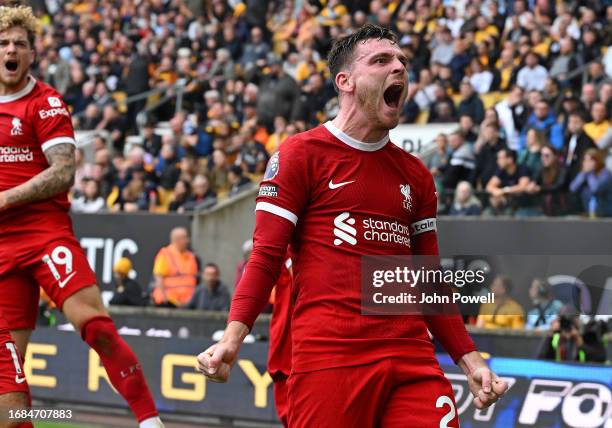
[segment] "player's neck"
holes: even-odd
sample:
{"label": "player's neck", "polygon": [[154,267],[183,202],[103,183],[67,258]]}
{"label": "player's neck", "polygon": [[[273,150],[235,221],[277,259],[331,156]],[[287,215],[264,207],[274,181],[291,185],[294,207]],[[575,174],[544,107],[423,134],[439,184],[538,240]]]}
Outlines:
{"label": "player's neck", "polygon": [[14,85],[6,85],[1,82],[0,83],[0,96],[6,96],[14,94],[20,91],[24,88],[25,88],[28,83],[30,80],[30,76],[28,75],[18,83]]}
{"label": "player's neck", "polygon": [[341,109],[336,117],[331,121],[334,125],[343,132],[356,140],[367,143],[379,143],[384,137],[388,135],[388,130],[375,127],[371,121],[359,111],[344,111]]}

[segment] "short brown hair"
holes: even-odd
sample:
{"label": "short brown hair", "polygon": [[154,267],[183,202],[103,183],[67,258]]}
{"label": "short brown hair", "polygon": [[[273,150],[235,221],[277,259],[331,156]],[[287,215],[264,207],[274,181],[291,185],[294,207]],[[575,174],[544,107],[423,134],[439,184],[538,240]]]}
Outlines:
{"label": "short brown hair", "polygon": [[605,167],[605,156],[604,152],[598,149],[594,148],[590,148],[584,153],[584,157],[588,156],[589,157],[593,159],[595,163],[595,172],[598,173]]}
{"label": "short brown hair", "polygon": [[337,74],[346,67],[348,63],[352,60],[355,47],[359,42],[364,42],[371,39],[375,39],[379,40],[386,39],[398,44],[398,37],[392,30],[373,24],[366,24],[353,33],[336,40],[333,45],[328,55],[328,63],[334,88],[338,91],[335,81]]}
{"label": "short brown hair", "polygon": [[14,27],[18,27],[26,30],[31,49],[34,47],[35,37],[39,26],[39,22],[33,13],[31,7],[25,6],[17,6],[13,7],[5,6],[0,6],[0,32],[6,31]]}

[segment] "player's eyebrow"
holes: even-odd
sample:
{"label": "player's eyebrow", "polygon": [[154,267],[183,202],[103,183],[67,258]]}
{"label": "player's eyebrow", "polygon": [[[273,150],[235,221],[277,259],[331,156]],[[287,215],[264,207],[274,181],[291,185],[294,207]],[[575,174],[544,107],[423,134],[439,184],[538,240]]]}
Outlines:
{"label": "player's eyebrow", "polygon": [[402,53],[394,54],[396,53],[386,52],[378,52],[378,53],[371,54],[373,55],[369,58],[369,62],[372,62],[380,58],[390,59],[394,57],[397,57],[400,62],[406,67],[408,65],[409,61],[407,57]]}
{"label": "player's eyebrow", "polygon": [[0,43],[7,43],[11,41],[16,44],[20,44],[27,43],[27,39],[21,37],[13,38],[8,37],[4,36],[6,37],[0,37]]}

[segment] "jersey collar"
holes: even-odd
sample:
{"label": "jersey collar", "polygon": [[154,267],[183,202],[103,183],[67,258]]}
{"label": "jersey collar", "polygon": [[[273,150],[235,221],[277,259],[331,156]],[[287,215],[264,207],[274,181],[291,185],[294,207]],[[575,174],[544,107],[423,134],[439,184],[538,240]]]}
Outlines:
{"label": "jersey collar", "polygon": [[371,152],[376,151],[380,149],[386,145],[389,140],[389,135],[387,135],[379,141],[375,143],[368,143],[357,140],[351,137],[334,125],[331,121],[328,121],[322,125],[338,139],[349,146],[362,151],[367,151]]}
{"label": "jersey collar", "polygon": [[9,95],[0,96],[0,103],[6,103],[10,102],[15,101],[29,94],[33,89],[36,83],[36,81],[32,76],[28,76],[28,82],[25,87],[18,91]]}

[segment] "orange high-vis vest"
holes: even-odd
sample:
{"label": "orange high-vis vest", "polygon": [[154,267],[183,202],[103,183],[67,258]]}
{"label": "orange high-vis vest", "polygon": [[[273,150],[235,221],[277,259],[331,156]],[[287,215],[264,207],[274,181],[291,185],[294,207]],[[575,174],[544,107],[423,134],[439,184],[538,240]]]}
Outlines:
{"label": "orange high-vis vest", "polygon": [[[187,304],[191,298],[197,283],[197,274],[198,270],[196,258],[192,252],[188,251],[181,253],[171,245],[162,248],[156,257],[156,265],[159,257],[164,257],[168,270],[167,274],[161,276],[163,289],[169,302],[177,306],[181,306]],[[164,301],[162,289],[156,288],[153,292],[153,299],[156,304],[160,304]]]}

